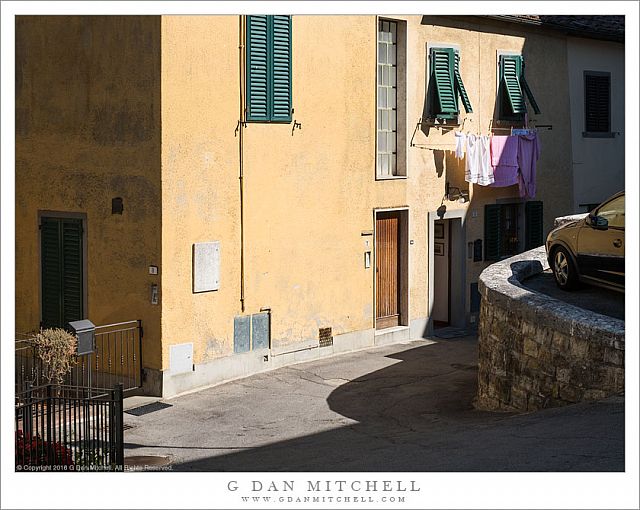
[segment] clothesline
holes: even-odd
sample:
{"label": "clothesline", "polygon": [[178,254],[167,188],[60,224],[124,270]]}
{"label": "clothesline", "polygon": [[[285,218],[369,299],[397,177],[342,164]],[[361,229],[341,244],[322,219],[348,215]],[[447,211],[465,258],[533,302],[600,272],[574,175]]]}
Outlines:
{"label": "clothesline", "polygon": [[459,159],[465,159],[465,180],[470,183],[478,184],[483,186],[504,187],[519,184],[520,197],[534,198],[536,190],[536,162],[540,155],[540,147],[537,130],[517,130],[524,132],[507,136],[494,136],[467,134],[460,132],[456,132],[456,141],[455,156]]}

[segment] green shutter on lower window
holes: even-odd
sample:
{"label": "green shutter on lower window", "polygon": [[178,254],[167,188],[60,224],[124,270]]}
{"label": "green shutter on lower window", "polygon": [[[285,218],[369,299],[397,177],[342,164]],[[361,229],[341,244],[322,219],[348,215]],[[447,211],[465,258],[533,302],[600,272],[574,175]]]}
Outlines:
{"label": "green shutter on lower window", "polygon": [[529,250],[543,245],[544,241],[543,236],[543,201],[530,201],[525,203],[525,249]]}
{"label": "green shutter on lower window", "polygon": [[460,57],[458,51],[455,54],[455,88],[461,99],[466,112],[467,113],[472,113],[472,107],[462,80],[459,69],[459,65]]}
{"label": "green shutter on lower window", "polygon": [[252,121],[269,121],[269,94],[268,77],[269,73],[268,50],[268,16],[253,16],[247,16],[246,57],[246,69],[247,85],[246,98],[247,120]]}
{"label": "green shutter on lower window", "polygon": [[435,116],[458,114],[457,98],[455,88],[455,74],[454,70],[455,64],[455,51],[451,48],[431,48],[431,76],[434,81],[435,87],[436,103],[437,101]]}
{"label": "green shutter on lower window", "polygon": [[42,324],[43,328],[56,327],[66,327],[68,322],[83,319],[84,315],[83,300],[84,293],[83,270],[83,240],[82,220],[73,218],[62,218],[42,217],[41,222],[41,288]]}
{"label": "green shutter on lower window", "polygon": [[63,327],[69,322],[83,319],[83,283],[82,230],[82,220],[78,219],[62,219],[62,259],[63,263],[62,268],[62,306],[63,313],[62,320]]}
{"label": "green shutter on lower window", "polygon": [[41,221],[40,231],[41,243],[41,295],[42,327],[46,328],[62,326],[62,258],[60,250],[61,236],[60,220],[56,219],[43,217]]}
{"label": "green shutter on lower window", "polygon": [[272,68],[271,77],[272,83],[271,108],[271,121],[291,122],[291,16],[275,15],[272,18]]}
{"label": "green shutter on lower window", "polygon": [[502,236],[501,219],[501,205],[497,204],[487,204],[485,207],[484,232],[485,260],[499,260],[501,255]]}

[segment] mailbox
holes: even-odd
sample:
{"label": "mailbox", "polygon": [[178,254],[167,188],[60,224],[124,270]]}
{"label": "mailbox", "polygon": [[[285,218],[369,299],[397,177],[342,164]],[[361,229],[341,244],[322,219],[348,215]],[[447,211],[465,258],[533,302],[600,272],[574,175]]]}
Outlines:
{"label": "mailbox", "polygon": [[77,355],[84,355],[93,353],[95,350],[95,326],[90,320],[80,320],[78,321],[69,322],[69,325],[72,331],[77,337]]}

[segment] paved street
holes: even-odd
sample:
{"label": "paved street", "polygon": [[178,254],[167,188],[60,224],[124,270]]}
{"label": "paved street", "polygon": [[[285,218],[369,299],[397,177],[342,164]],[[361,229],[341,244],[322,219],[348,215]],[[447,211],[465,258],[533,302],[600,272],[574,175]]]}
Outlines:
{"label": "paved street", "polygon": [[291,366],[165,401],[173,406],[140,416],[125,415],[126,456],[152,455],[169,457],[173,470],[196,471],[624,471],[624,398],[616,398],[524,415],[478,412],[473,407],[477,373],[477,342],[474,336],[436,342],[417,341],[376,348]]}

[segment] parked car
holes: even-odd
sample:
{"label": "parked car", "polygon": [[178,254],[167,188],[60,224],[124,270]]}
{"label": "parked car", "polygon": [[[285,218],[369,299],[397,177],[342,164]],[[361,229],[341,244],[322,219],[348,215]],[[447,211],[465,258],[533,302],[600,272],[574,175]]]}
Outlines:
{"label": "parked car", "polygon": [[580,281],[624,292],[625,206],[625,193],[622,191],[614,195],[594,209],[585,218],[561,225],[550,232],[547,238],[546,245],[547,256],[557,284],[561,289],[570,290],[575,288]]}

